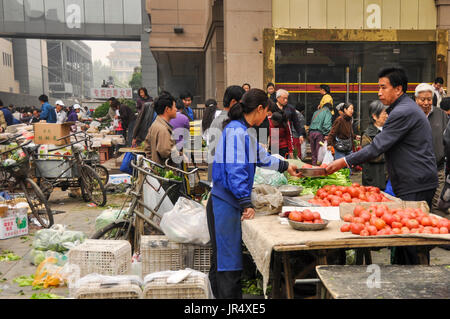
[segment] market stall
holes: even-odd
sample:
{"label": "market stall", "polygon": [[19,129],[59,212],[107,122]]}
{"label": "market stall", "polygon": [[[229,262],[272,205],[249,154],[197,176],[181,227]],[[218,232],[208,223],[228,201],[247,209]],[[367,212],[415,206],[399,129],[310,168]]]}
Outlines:
{"label": "market stall", "polygon": [[[242,222],[242,237],[245,245],[252,256],[257,267],[263,276],[265,290],[269,281],[270,273],[273,277],[273,285],[272,289],[274,298],[280,298],[281,294],[280,288],[281,272],[283,267],[287,298],[293,298],[293,285],[295,280],[289,260],[291,252],[302,251],[310,251],[316,255],[316,265],[327,265],[327,251],[335,249],[350,249],[370,247],[424,246],[447,245],[450,241],[450,234],[412,234],[362,237],[341,231],[341,226],[345,223],[340,218],[340,211],[337,220],[330,220],[326,228],[319,231],[299,231],[294,229],[286,222],[285,218],[281,218],[277,215],[257,216],[252,220],[246,220]],[[424,258],[420,259],[424,262]]]}

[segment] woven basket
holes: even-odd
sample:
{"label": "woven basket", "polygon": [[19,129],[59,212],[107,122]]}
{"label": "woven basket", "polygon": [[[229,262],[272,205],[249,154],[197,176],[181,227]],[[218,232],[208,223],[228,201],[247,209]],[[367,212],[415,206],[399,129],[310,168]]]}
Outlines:
{"label": "woven basket", "polygon": [[151,273],[169,270],[177,271],[182,269],[189,268],[205,273],[208,273],[210,269],[210,258],[212,250],[210,246],[177,243],[169,240],[165,235],[151,235],[149,236],[141,236],[141,245],[140,245],[142,265],[142,273],[143,277]]}
{"label": "woven basket", "polygon": [[74,299],[143,299],[143,294],[142,290],[140,286],[135,284],[122,282],[113,285],[103,284],[94,282],[92,283],[87,283],[79,287],[76,291],[74,295]]}
{"label": "woven basket", "polygon": [[143,294],[144,299],[209,299],[209,284],[207,276],[202,277],[196,276],[190,276],[181,282],[176,284],[168,284],[166,281],[169,275],[163,277],[157,278],[146,284],[145,283]]}
{"label": "woven basket", "polygon": [[124,275],[129,273],[131,269],[131,246],[128,241],[120,240],[93,240],[89,239],[80,245],[70,249],[68,256],[68,262],[77,265],[80,269],[80,277],[83,277],[88,274],[95,273],[106,275]]}

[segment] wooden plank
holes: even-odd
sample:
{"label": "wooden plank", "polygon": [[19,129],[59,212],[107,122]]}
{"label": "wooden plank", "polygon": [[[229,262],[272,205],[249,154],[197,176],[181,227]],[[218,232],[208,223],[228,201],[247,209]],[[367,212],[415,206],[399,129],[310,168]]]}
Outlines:
{"label": "wooden plank", "polygon": [[407,265],[392,265],[378,266],[370,269],[366,266],[331,266],[320,266],[316,267],[316,271],[322,283],[334,299],[448,299],[449,295],[450,279],[450,270],[448,266],[443,265],[437,266]]}
{"label": "wooden plank", "polygon": [[307,250],[333,249],[342,248],[349,248],[347,249],[355,248],[378,247],[412,246],[424,246],[428,245],[432,246],[441,245],[448,245],[450,241],[443,240],[412,238],[388,238],[383,241],[359,239],[353,240],[341,240],[312,243],[308,243],[304,245],[286,245],[288,246],[280,245],[274,246],[273,249],[278,252],[286,251]]}

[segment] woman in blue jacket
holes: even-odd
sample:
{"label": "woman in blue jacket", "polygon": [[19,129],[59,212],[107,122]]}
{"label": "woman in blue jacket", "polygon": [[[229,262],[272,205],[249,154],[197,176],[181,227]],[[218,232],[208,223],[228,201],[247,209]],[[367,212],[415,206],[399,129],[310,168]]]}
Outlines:
{"label": "woman in blue jacket", "polygon": [[241,220],[252,219],[255,214],[251,201],[251,196],[256,166],[281,172],[287,171],[294,176],[300,176],[296,173],[297,167],[269,155],[257,142],[253,126],[259,126],[267,116],[269,101],[267,94],[261,89],[252,89],[243,95],[241,102],[234,105],[228,113],[228,119],[224,124],[224,130],[217,146],[213,166],[213,186],[210,199],[207,206],[208,222],[213,252],[209,277],[214,295],[220,299],[242,299],[241,284],[242,259],[241,240]]}

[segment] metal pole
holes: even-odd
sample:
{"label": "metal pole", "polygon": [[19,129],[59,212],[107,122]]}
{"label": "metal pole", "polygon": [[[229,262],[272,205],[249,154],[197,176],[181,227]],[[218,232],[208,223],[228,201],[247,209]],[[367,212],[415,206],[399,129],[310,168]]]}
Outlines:
{"label": "metal pole", "polygon": [[350,82],[350,67],[348,67],[350,66],[346,67],[346,103],[349,103],[349,98]]}
{"label": "metal pole", "polygon": [[362,68],[360,65],[358,68],[358,106],[357,104],[358,110],[358,130],[360,133],[361,127],[361,101],[362,79]]}

